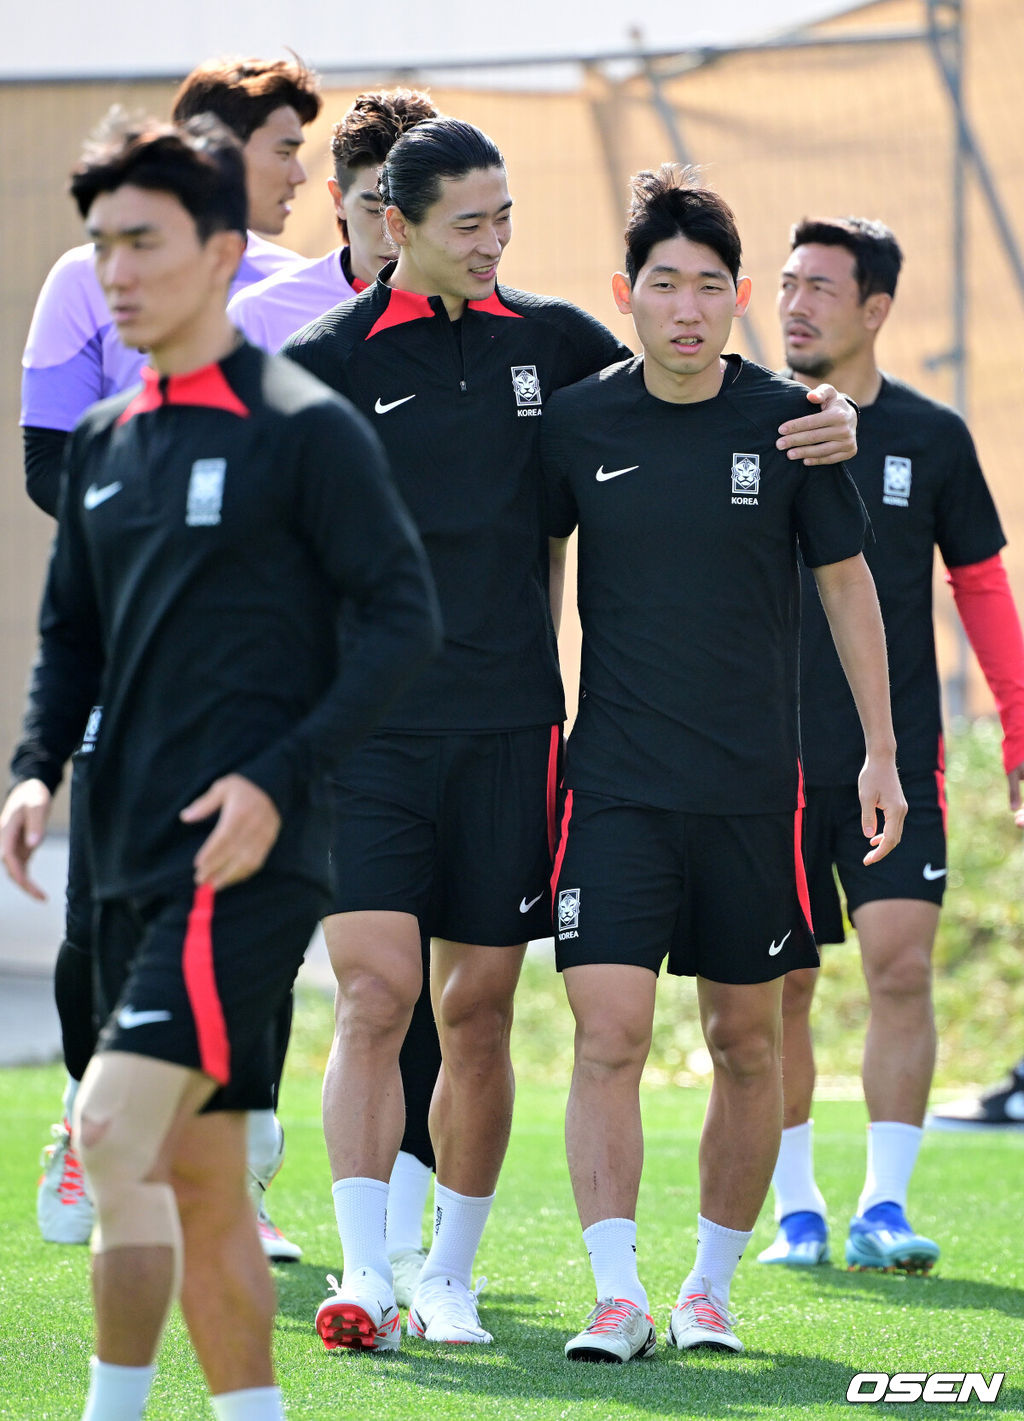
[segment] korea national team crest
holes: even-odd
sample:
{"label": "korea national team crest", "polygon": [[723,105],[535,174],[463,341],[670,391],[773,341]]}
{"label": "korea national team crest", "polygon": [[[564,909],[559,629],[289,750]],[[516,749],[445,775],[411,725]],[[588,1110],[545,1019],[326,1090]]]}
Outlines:
{"label": "korea national team crest", "polygon": [[734,452],[732,462],[732,504],[737,505],[756,505],[758,501],[760,474],[759,455]]}
{"label": "korea national team crest", "polygon": [[561,889],[558,894],[557,911],[557,930],[559,937],[577,937],[580,911],[581,889]]}
{"label": "korea national team crest", "polygon": [[885,457],[883,479],[883,503],[893,506],[908,507],[911,488],[911,460],[905,457],[889,455]]}
{"label": "korea national team crest", "polygon": [[226,463],[225,458],[206,458],[193,462],[187,495],[186,524],[190,526],[214,526],[220,524]]}
{"label": "korea national team crest", "polygon": [[510,366],[517,407],[517,413],[520,418],[541,414],[542,398],[538,374],[535,365]]}

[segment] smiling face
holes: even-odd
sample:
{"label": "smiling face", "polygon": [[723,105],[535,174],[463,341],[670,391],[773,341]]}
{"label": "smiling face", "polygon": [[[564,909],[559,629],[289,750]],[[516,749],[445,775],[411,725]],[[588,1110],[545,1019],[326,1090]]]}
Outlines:
{"label": "smiling face", "polygon": [[817,379],[828,378],[839,367],[847,366],[872,351],[874,340],[892,301],[888,295],[878,292],[862,301],[856,275],[855,255],[845,247],[810,243],[794,248],[782,272],[777,303],[787,362],[792,371]]}
{"label": "smiling face", "polygon": [[418,224],[408,221],[397,206],[388,206],[385,214],[388,230],[399,249],[399,262],[391,281],[397,287],[427,295],[440,295],[452,319],[459,317],[466,300],[484,300],[494,292],[499,261],[511,235],[511,200],[503,167],[473,169],[462,177],[441,179],[441,193]]}
{"label": "smiling face", "polygon": [[335,178],[327,180],[339,222],[345,224],[345,234],[350,250],[351,267],[354,274],[369,285],[382,267],[396,258],[396,249],[387,237],[377,184],[381,166],[371,163],[351,168],[351,182],[343,189]]}
{"label": "smiling face", "polygon": [[631,315],[644,352],[644,370],[647,389],[657,397],[677,403],[713,398],[722,384],[720,357],[728,339],[734,317],[743,314],[750,299],[750,281],[745,277],[736,285],[723,259],[711,248],[680,235],[654,244],[631,289],[627,277],[618,272],[613,279],[613,293],[619,310]]}
{"label": "smiling face", "polygon": [[190,347],[224,316],[228,288],[242,254],[244,237],[240,232],[215,231],[202,243],[194,220],[178,199],[169,193],[125,185],[95,198],[87,216],[87,231],[95,247],[95,269],[120,338],[126,346],[150,350],[159,369],[161,353]]}
{"label": "smiling face", "polygon": [[257,232],[272,236],[279,235],[283,230],[290,212],[296,188],[306,181],[306,172],[298,157],[298,151],[304,140],[301,120],[294,108],[286,105],[272,111],[264,124],[254,130],[243,149],[246,167],[250,227]]}

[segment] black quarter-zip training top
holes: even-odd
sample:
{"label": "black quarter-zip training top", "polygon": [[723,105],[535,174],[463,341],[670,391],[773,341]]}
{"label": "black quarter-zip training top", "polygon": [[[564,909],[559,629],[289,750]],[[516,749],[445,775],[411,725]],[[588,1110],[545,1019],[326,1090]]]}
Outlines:
{"label": "black quarter-zip training top", "polygon": [[284,352],[348,398],[371,420],[387,451],[394,479],[420,531],[438,590],[445,638],[442,654],[386,713],[385,727],[408,732],[491,731],[554,723],[564,718],[564,703],[548,602],[547,557],[538,435],[550,393],[630,354],[600,322],[569,303],[501,287],[487,300],[468,302],[460,320],[451,323],[442,300],[387,286],[394,267],[387,267],[369,289],[310,324],[285,343]]}
{"label": "black quarter-zip training top", "polygon": [[[104,706],[99,724],[90,723],[82,750],[90,753],[88,814],[97,894],[101,898],[146,892],[191,876],[191,860],[212,824],[181,825],[178,812],[219,777],[235,771],[261,787],[275,803],[284,821],[267,866],[325,881],[328,832],[318,790],[326,776],[379,718],[384,707],[439,644],[436,603],[420,541],[391,483],[380,444],[357,412],[291,363],[244,345],[219,364],[163,380],[146,370],[143,388],[93,406],[70,440],[23,737],[11,765],[18,780],[37,777],[54,789],[95,705]],[[339,627],[345,605],[344,652],[339,662]]]}

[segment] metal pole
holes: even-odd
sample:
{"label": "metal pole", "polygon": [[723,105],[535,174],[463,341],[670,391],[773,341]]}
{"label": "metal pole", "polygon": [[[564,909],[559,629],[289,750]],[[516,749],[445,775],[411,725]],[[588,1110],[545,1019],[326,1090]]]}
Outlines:
{"label": "metal pole", "polygon": [[[949,363],[952,367],[954,406],[966,420],[968,404],[968,362],[967,339],[968,300],[967,270],[966,172],[971,146],[968,134],[962,121],[964,52],[962,0],[927,0],[930,45],[949,94],[955,130],[950,179],[951,203],[951,231],[950,235],[952,344],[945,356],[930,364]],[[946,707],[950,718],[964,717],[968,711],[969,650],[965,632],[959,617],[953,616],[955,660],[953,669],[945,684]]]}

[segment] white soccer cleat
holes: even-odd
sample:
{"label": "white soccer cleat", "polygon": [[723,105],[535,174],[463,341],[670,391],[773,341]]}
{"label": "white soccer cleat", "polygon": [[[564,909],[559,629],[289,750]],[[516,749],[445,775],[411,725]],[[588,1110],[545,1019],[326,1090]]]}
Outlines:
{"label": "white soccer cleat", "polygon": [[301,1259],[303,1251],[300,1245],[288,1239],[272,1221],[266,1208],[264,1196],[281,1168],[284,1156],[284,1132],[279,1121],[275,1121],[278,1132],[278,1149],[266,1170],[259,1173],[250,1166],[248,1170],[247,1189],[257,1215],[257,1224],[261,1244],[265,1256],[272,1262],[292,1262]]}
{"label": "white soccer cleat", "polygon": [[407,1327],[409,1336],[436,1342],[460,1344],[468,1343],[487,1344],[494,1342],[492,1335],[481,1327],[478,1312],[478,1299],[486,1284],[487,1279],[480,1279],[475,1288],[471,1290],[456,1280],[445,1276],[435,1276],[418,1285],[408,1316]]}
{"label": "white soccer cleat", "polygon": [[588,1318],[583,1331],[566,1343],[564,1351],[567,1359],[590,1362],[618,1364],[650,1357],[656,1349],[656,1333],[652,1318],[640,1308],[627,1300],[606,1298],[598,1301]]}
{"label": "white soccer cleat", "polygon": [[725,1307],[712,1296],[708,1280],[703,1278],[704,1291],[691,1294],[673,1307],[669,1324],[668,1341],[680,1350],[704,1349],[739,1353],[743,1351],[743,1345],[732,1330],[734,1319]]}
{"label": "white soccer cleat", "polygon": [[275,1262],[293,1262],[301,1259],[303,1250],[298,1244],[288,1239],[274,1223],[267,1212],[265,1206],[261,1204],[257,1213],[257,1224],[261,1245],[268,1260]]}
{"label": "white soccer cleat", "polygon": [[400,1316],[390,1284],[375,1271],[365,1268],[359,1270],[340,1285],[332,1274],[326,1278],[333,1291],[319,1306],[315,1319],[316,1329],[327,1349],[342,1348],[357,1351],[398,1350],[401,1338]]}
{"label": "white soccer cleat", "polygon": [[80,1161],[72,1146],[70,1129],[66,1121],[50,1128],[55,1142],[44,1148],[41,1160],[42,1171],[37,1190],[37,1218],[41,1236],[45,1241],[63,1244],[80,1245],[89,1243],[94,1223],[94,1207],[88,1193]]}
{"label": "white soccer cleat", "polygon": [[415,1292],[427,1254],[424,1249],[403,1248],[388,1256],[392,1269],[395,1298],[399,1306],[407,1308],[411,1306]]}

